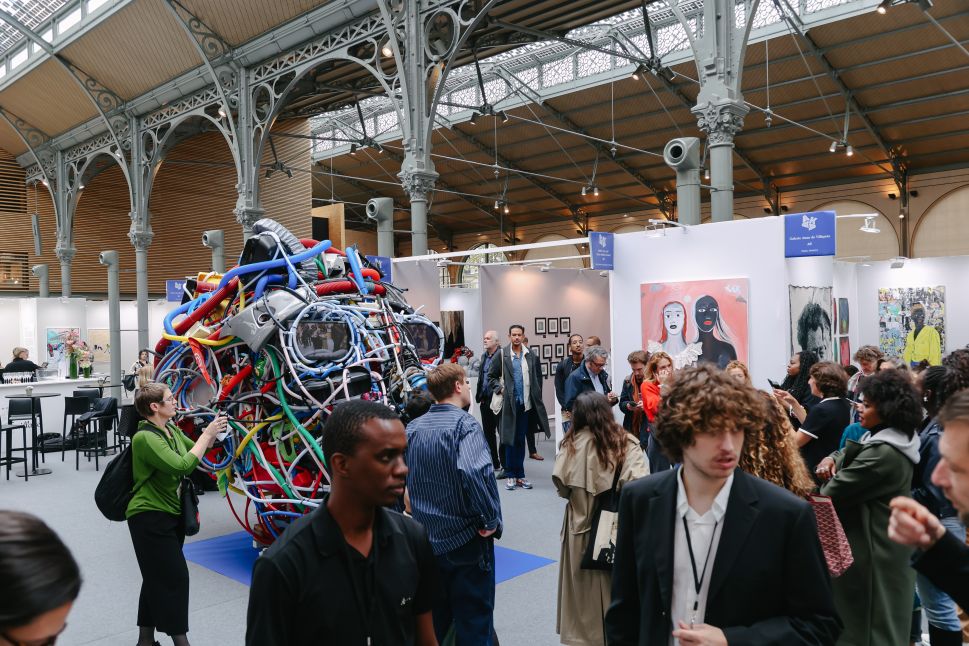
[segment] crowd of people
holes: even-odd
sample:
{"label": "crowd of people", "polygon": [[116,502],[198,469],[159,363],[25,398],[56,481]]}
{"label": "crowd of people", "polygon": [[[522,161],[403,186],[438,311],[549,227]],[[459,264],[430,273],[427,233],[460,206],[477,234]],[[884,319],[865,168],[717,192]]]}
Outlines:
{"label": "crowd of people", "polygon": [[[618,395],[605,368],[610,356],[598,338],[573,335],[555,374],[555,392],[562,409],[563,437],[555,458],[551,484],[566,502],[561,533],[556,629],[562,644],[902,646],[920,642],[923,611],[932,646],[962,645],[961,607],[969,603],[969,350],[954,350],[938,366],[911,368],[866,345],[855,353],[855,373],[804,350],[791,357],[785,378],[769,392],[754,388],[747,365],[739,361],[677,368],[666,352],[633,351]],[[521,325],[511,325],[503,348],[495,331],[486,332],[475,386],[458,363],[445,363],[428,372],[428,392],[409,401],[404,418],[380,403],[356,399],[336,406],[323,431],[323,452],[331,477],[330,493],[318,509],[297,520],[255,563],[249,602],[246,644],[318,644],[320,634],[338,644],[498,645],[495,627],[495,543],[504,533],[499,484],[509,491],[533,488],[525,473],[526,457],[536,458],[534,434],[550,432],[542,391],[542,372]],[[135,397],[143,432],[133,438],[133,474],[138,487],[128,507],[128,524],[143,580],[138,612],[139,645],[154,646],[156,630],[168,634],[176,645],[188,644],[188,572],[184,561],[178,503],[179,484],[225,424],[218,418],[193,442],[169,423],[176,410],[168,388],[146,382]],[[0,518],[0,643],[53,644],[81,587],[78,568],[56,534],[30,515],[5,512]],[[832,550],[845,550],[830,539],[843,536],[851,555],[847,569],[833,567]],[[819,505],[833,505],[837,527],[819,528]],[[481,423],[468,411],[478,404]]]}

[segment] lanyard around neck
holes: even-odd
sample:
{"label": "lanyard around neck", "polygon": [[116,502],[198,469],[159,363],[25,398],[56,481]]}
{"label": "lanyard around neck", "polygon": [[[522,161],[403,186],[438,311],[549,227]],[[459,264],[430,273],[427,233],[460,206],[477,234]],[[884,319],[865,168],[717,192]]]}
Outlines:
{"label": "lanyard around neck", "polygon": [[702,572],[697,572],[697,566],[692,545],[691,534],[687,523],[686,514],[682,518],[692,570],[693,579],[696,593],[691,621],[691,627],[695,623],[699,605],[699,599],[702,583],[705,577],[718,527],[719,521],[715,522],[704,561]]}

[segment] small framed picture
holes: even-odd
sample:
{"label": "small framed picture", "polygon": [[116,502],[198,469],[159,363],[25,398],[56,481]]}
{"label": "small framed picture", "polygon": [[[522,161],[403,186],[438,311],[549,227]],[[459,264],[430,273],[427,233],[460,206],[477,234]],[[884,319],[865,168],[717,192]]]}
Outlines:
{"label": "small framed picture", "polygon": [[557,371],[557,367],[558,363],[557,362],[553,362],[552,361],[551,366],[550,374],[554,376],[555,375]]}
{"label": "small framed picture", "polygon": [[564,335],[571,334],[570,317],[559,317],[559,333]]}
{"label": "small framed picture", "polygon": [[537,358],[541,358],[541,346],[536,344],[530,347],[531,352],[535,354]]}
{"label": "small framed picture", "polygon": [[534,325],[535,333],[544,336],[546,335],[546,319],[543,317],[536,317],[534,321]]}
{"label": "small framed picture", "polygon": [[547,344],[542,346],[542,358],[547,359],[551,359],[553,356],[553,344]]}
{"label": "small framed picture", "polygon": [[548,377],[550,373],[550,363],[548,362],[544,362],[541,364],[542,376],[544,377]]}
{"label": "small framed picture", "polygon": [[555,344],[555,348],[554,353],[555,358],[564,358],[565,354],[565,344],[559,343],[561,344]]}
{"label": "small framed picture", "polygon": [[558,327],[559,319],[557,318],[548,318],[546,328],[548,334],[553,336],[559,333]]}

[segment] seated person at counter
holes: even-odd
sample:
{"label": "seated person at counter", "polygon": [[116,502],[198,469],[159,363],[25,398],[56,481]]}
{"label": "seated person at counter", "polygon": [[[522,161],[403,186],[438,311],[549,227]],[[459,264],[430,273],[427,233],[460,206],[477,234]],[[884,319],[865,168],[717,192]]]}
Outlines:
{"label": "seated person at counter", "polygon": [[28,359],[29,352],[27,348],[21,347],[15,347],[13,350],[13,359],[7,365],[2,367],[2,373],[12,373],[33,372],[42,368],[46,368],[47,364],[38,365]]}

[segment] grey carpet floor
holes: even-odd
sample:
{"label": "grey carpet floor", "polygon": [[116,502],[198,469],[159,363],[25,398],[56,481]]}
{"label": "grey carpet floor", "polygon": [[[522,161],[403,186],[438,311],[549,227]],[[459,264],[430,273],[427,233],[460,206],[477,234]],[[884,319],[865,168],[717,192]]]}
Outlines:
{"label": "grey carpet floor", "polygon": [[[138,638],[135,624],[140,577],[126,524],[105,521],[93,503],[93,492],[100,474],[94,470],[94,463],[81,462],[80,472],[74,469],[72,452],[63,464],[57,455],[47,455],[47,465],[54,473],[25,481],[12,475],[10,481],[0,479],[0,509],[24,510],[38,515],[61,535],[80,564],[84,583],[59,645],[132,646]],[[505,530],[499,545],[556,560],[552,564],[511,579],[497,586],[495,624],[503,646],[551,646],[559,643],[555,631],[555,622],[560,530],[565,502],[557,497],[551,483],[553,441],[539,441],[538,447],[545,461],[526,460],[526,474],[536,487],[532,490],[505,491],[503,481],[499,483]],[[244,644],[248,587],[189,561],[191,614],[189,638],[195,646],[230,646]],[[240,531],[225,502],[217,493],[210,492],[200,498],[202,532],[188,541],[201,540]],[[162,645],[171,642],[160,637]]]}

